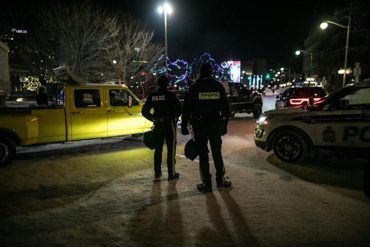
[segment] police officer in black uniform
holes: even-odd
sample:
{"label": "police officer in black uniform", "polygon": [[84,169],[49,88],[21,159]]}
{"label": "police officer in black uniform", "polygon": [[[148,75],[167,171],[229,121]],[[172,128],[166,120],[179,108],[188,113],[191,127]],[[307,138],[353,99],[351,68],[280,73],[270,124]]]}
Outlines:
{"label": "police officer in black uniform", "polygon": [[[175,170],[176,140],[176,131],[177,121],[181,114],[181,104],[175,93],[168,91],[167,88],[170,79],[163,75],[158,80],[158,90],[150,95],[148,97],[142,109],[142,115],[146,118],[154,123],[154,130],[157,134],[158,140],[154,154],[154,162],[155,180],[160,179],[162,173],[161,171],[162,155],[164,140],[166,140],[167,150],[168,181],[179,178],[179,174]],[[154,109],[154,113],[150,113],[151,109]]]}
{"label": "police officer in black uniform", "polygon": [[208,63],[201,65],[200,74],[200,78],[190,88],[185,98],[184,102],[182,120],[182,134],[185,135],[189,134],[187,125],[190,120],[193,130],[195,142],[199,150],[199,163],[202,183],[197,185],[197,189],[202,192],[212,192],[212,186],[211,175],[209,171],[208,142],[209,140],[216,171],[216,182],[218,188],[227,187],[231,187],[231,182],[224,179],[225,170],[221,152],[222,142],[221,136],[226,134],[230,111],[225,90],[222,84],[212,78],[212,66]]}

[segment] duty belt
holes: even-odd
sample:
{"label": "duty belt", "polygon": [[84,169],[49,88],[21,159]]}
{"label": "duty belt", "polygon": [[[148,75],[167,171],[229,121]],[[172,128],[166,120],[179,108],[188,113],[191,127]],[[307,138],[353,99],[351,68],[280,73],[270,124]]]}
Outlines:
{"label": "duty belt", "polygon": [[175,120],[175,118],[165,117],[163,118],[155,118],[154,121],[157,122],[173,121]]}

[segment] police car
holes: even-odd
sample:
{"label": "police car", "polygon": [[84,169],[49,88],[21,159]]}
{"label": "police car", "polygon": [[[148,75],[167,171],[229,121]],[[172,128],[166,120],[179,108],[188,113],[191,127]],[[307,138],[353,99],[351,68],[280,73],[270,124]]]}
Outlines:
{"label": "police car", "polygon": [[277,157],[281,160],[287,162],[296,162],[305,158],[313,150],[319,148],[342,148],[346,150],[355,150],[360,152],[369,156],[370,148],[370,80],[349,85],[332,93],[321,101],[310,105],[304,109],[279,109],[265,112],[257,119],[254,137],[256,146],[268,151],[273,150]]}

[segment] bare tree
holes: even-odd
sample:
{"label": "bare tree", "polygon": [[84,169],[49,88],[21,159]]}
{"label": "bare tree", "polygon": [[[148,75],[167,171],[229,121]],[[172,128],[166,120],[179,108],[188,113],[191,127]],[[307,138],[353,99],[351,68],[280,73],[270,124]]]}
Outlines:
{"label": "bare tree", "polygon": [[116,17],[112,17],[104,10],[85,1],[81,3],[76,1],[69,5],[65,5],[61,2],[48,8],[43,11],[41,20],[49,40],[57,47],[56,52],[56,58],[59,64],[66,64],[72,72],[81,77],[87,79],[97,79],[112,68],[106,62],[106,50],[113,49],[108,45],[112,45],[111,41],[119,35],[119,28]]}
{"label": "bare tree", "polygon": [[106,46],[113,48],[106,50],[108,59],[112,66],[114,71],[114,76],[121,81],[128,82],[131,76],[136,76],[141,71],[149,71],[159,57],[164,51],[164,47],[153,43],[152,40],[154,33],[148,30],[145,26],[135,19],[128,17],[123,17],[121,20],[121,26],[119,31],[119,35],[115,36],[112,44]]}
{"label": "bare tree", "polygon": [[43,42],[34,42],[43,46],[36,49],[32,48],[47,57],[53,57],[53,65],[66,65],[71,72],[82,78],[90,80],[116,80],[128,82],[130,77],[136,75],[141,71],[148,71],[162,53],[163,55],[164,47],[152,43],[153,32],[151,31],[138,21],[129,17],[123,17],[119,18],[110,12],[99,7],[86,0],[82,2],[77,1],[67,4],[61,1],[44,9],[40,15],[40,22],[43,34],[41,36],[43,40],[47,40],[48,46]]}

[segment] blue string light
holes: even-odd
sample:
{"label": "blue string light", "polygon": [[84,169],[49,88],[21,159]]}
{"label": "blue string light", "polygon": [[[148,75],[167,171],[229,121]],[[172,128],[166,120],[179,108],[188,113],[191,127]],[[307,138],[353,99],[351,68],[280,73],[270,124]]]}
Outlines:
{"label": "blue string light", "polygon": [[[210,63],[213,69],[213,75],[216,79],[223,80],[230,80],[230,75],[228,69],[223,68],[220,64],[216,63],[215,59],[213,59],[209,53],[204,53],[197,58],[194,58],[193,62],[190,64],[185,60],[177,59],[173,62],[167,58],[168,69],[167,74],[171,82],[176,84],[185,83],[190,79],[194,79],[198,77],[198,73],[200,66],[204,63]],[[157,76],[162,74],[166,74],[165,61],[163,54],[156,62],[153,67],[149,72],[155,76]]]}

